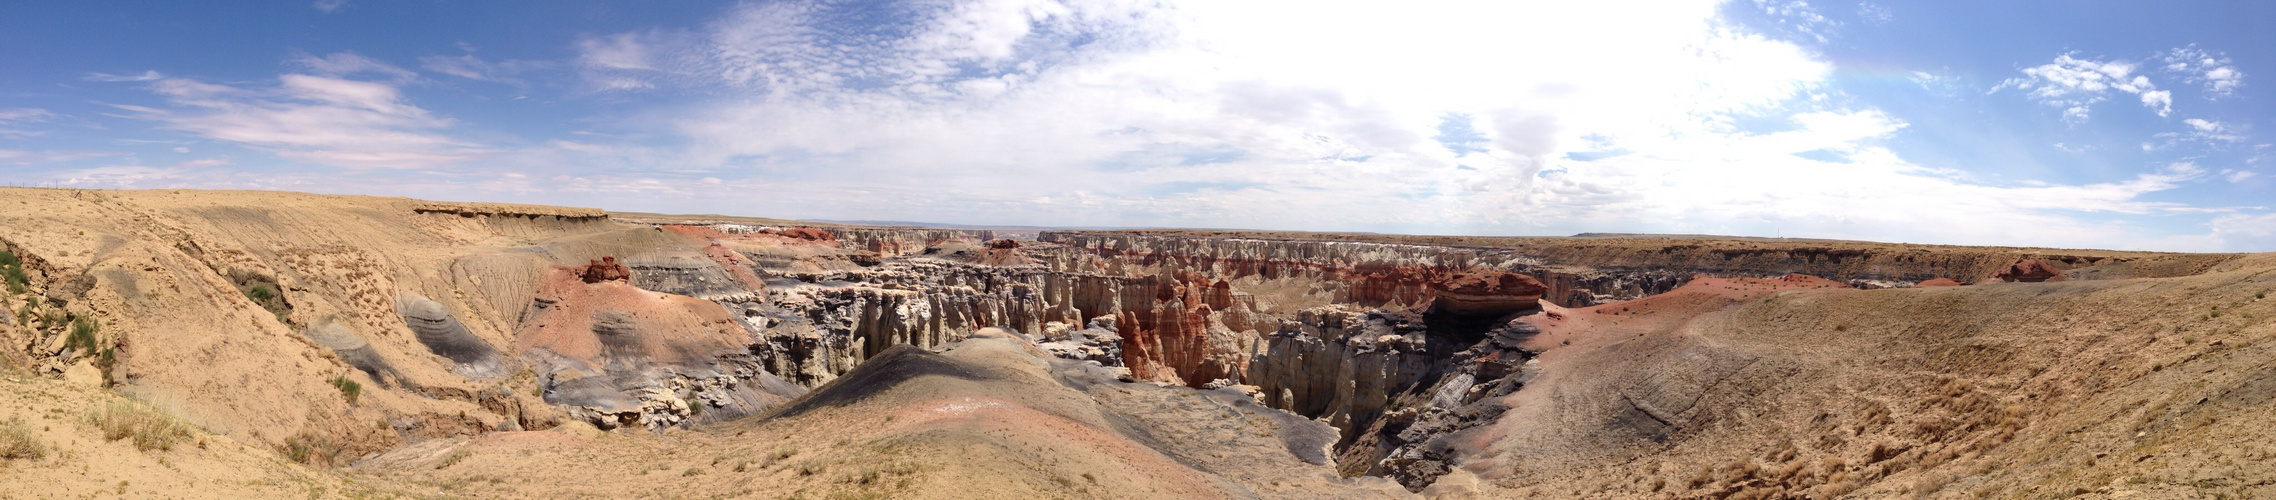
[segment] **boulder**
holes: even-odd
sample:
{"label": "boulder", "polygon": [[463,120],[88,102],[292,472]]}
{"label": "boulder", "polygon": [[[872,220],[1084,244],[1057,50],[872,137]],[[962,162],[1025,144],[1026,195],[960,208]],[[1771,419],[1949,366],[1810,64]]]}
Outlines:
{"label": "boulder", "polygon": [[1540,297],[1548,290],[1542,283],[1528,275],[1499,271],[1484,271],[1459,273],[1431,283],[1431,288],[1434,293],[1433,308],[1441,312],[1472,316],[1498,316],[1538,309]]}

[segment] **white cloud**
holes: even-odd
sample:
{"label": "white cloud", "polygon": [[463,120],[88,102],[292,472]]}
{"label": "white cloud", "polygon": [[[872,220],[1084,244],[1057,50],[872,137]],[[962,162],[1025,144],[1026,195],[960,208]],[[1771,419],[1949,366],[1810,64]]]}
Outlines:
{"label": "white cloud", "polygon": [[313,8],[326,13],[331,13],[335,12],[347,4],[347,0],[316,0],[312,5]]}
{"label": "white cloud", "polygon": [[417,73],[400,67],[354,53],[343,51],[320,57],[307,54],[298,54],[288,59],[289,63],[302,68],[316,75],[338,78],[355,76],[361,74],[379,74],[392,83],[401,84],[417,80]]}
{"label": "white cloud", "polygon": [[2239,183],[2258,175],[2253,171],[2229,169],[2222,169],[2221,176],[2227,181],[2233,183]]}
{"label": "white cloud", "polygon": [[154,82],[150,89],[167,98],[173,110],[114,104],[132,117],[162,122],[166,127],[194,133],[208,138],[253,146],[284,157],[343,167],[415,168],[442,165],[482,155],[485,149],[441,134],[453,122],[405,102],[395,86],[385,83],[286,73],[273,88],[244,88],[176,78]]}
{"label": "white cloud", "polygon": [[[1717,2],[1655,3],[1315,5],[1202,2],[1162,6],[1102,0],[1002,0],[921,6],[897,22],[852,24],[836,4],[746,4],[703,26],[589,36],[577,41],[578,67],[590,87],[714,96],[631,119],[630,130],[670,130],[686,147],[633,148],[634,141],[599,137],[554,143],[516,158],[608,158],[586,164],[684,165],[681,177],[611,173],[599,167],[553,181],[564,190],[678,190],[685,203],[780,215],[1048,224],[1242,227],[1519,234],[1610,228],[1673,232],[1769,233],[1959,243],[2132,247],[2160,244],[2159,230],[2109,221],[2111,215],[2165,216],[2201,209],[2144,198],[2210,178],[2195,165],[2174,165],[2137,175],[2077,183],[1987,182],[1945,167],[1913,164],[1880,144],[1909,126],[1883,110],[1835,104],[1825,79],[1833,68],[1803,47],[1738,30],[1716,18]],[[2172,98],[2129,62],[2085,60],[2066,54],[2006,85],[2081,119],[2115,92],[2134,94],[2155,112],[2169,112]],[[1479,138],[1459,154],[1433,140],[1447,116],[1467,116]],[[761,188],[790,195],[760,199],[709,195]],[[1741,121],[1788,123],[1790,130],[1750,133]],[[1586,47],[1590,50],[1503,50],[1514,47]],[[1946,85],[1945,79],[1923,74],[1921,85]]]}
{"label": "white cloud", "polygon": [[1874,24],[1882,24],[1886,23],[1894,18],[1894,14],[1891,10],[1884,6],[1868,2],[1860,2],[1857,8],[1858,16]]}
{"label": "white cloud", "polygon": [[0,149],[0,163],[7,163],[19,165],[34,165],[60,163],[92,158],[118,156],[123,153],[103,151],[75,150],[53,150],[37,151],[6,149]]}
{"label": "white cloud", "polygon": [[469,53],[456,56],[437,55],[420,57],[421,68],[428,71],[481,81],[486,81],[520,86],[527,83],[514,75],[544,67],[544,63],[532,61],[510,60],[491,62]]}
{"label": "white cloud", "polygon": [[46,121],[56,115],[46,110],[39,108],[15,108],[11,109],[0,109],[0,138],[7,138],[18,139],[43,135],[45,131],[26,130],[14,128],[15,126]]}
{"label": "white cloud", "polygon": [[2144,143],[2144,151],[2152,151],[2166,149],[2182,145],[2193,145],[2210,150],[2225,150],[2231,144],[2243,141],[2245,137],[2242,133],[2226,123],[2195,118],[2190,118],[2182,121],[2189,128],[2179,132],[2164,132],[2153,135],[2162,142]]}
{"label": "white cloud", "polygon": [[89,81],[102,82],[137,82],[154,81],[165,77],[155,70],[148,70],[143,73],[136,75],[118,75],[103,73],[90,73],[82,79]]}
{"label": "white cloud", "polygon": [[[1827,42],[1831,33],[1840,26],[1840,22],[1832,20],[1817,12],[1806,0],[1754,0],[1755,6],[1773,19],[1778,27],[1810,38],[1820,43]],[[1869,20],[1874,20],[1874,14],[1880,14],[1878,21],[1887,21],[1885,9],[1872,11],[1870,4],[1861,4],[1858,11]]]}
{"label": "white cloud", "polygon": [[2215,100],[2233,96],[2236,89],[2243,85],[2244,73],[2235,68],[2225,53],[2204,51],[2192,45],[2163,52],[2161,58],[2165,64],[2162,69],[2169,73],[2180,75],[2188,82],[2203,84],[2206,98]]}
{"label": "white cloud", "polygon": [[2013,88],[2025,91],[2027,96],[2045,105],[2061,108],[2066,120],[2085,121],[2093,104],[2106,100],[2113,90],[2137,95],[2143,104],[2162,117],[2170,115],[2172,99],[2169,91],[2161,91],[2145,76],[2134,74],[2136,64],[2121,60],[2101,61],[2075,58],[2072,53],[2057,55],[2053,63],[2022,69],[2026,77],[2008,79],[1991,91]]}
{"label": "white cloud", "polygon": [[0,124],[32,122],[39,122],[44,121],[54,116],[51,112],[38,108],[14,108],[12,109],[0,109]]}
{"label": "white cloud", "polygon": [[2210,224],[2213,236],[2232,243],[2239,248],[2258,249],[2264,251],[2271,248],[2276,248],[2276,213],[2264,213],[2260,214],[2233,214],[2217,217]]}

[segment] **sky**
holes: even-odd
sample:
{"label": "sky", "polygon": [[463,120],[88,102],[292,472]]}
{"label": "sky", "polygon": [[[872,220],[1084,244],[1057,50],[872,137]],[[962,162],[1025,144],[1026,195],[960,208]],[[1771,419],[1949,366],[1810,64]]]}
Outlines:
{"label": "sky", "polygon": [[2266,2],[1958,1],[1339,2],[1078,0],[643,2],[488,2],[324,0],[268,2],[0,2],[0,184],[49,187],[262,189],[583,206],[629,211],[1069,227],[1183,227],[1490,235],[1566,235],[1584,232],[1690,233],[1948,244],[2195,251],[2276,251],[2276,76],[2276,4]]}

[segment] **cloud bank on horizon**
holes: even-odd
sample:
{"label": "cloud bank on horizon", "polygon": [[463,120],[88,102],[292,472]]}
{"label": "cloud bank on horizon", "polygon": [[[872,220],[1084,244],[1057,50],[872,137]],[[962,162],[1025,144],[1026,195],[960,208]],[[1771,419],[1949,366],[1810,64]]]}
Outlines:
{"label": "cloud bank on horizon", "polygon": [[2270,94],[2257,79],[2276,59],[2256,33],[2276,31],[2266,6],[2205,4],[2080,11],[2057,1],[1987,10],[1967,2],[1897,4],[1776,0],[1615,2],[1198,2],[1115,0],[951,0],[866,3],[774,1],[656,7],[576,3],[433,5],[328,0],[275,6],[263,17],[177,5],[23,12],[0,21],[0,66],[0,182],[19,185],[276,189],[597,206],[621,210],[1028,225],[1194,227],[1501,235],[1619,232],[1703,233],[1960,244],[2224,251],[2276,251],[2276,179],[2270,171]]}

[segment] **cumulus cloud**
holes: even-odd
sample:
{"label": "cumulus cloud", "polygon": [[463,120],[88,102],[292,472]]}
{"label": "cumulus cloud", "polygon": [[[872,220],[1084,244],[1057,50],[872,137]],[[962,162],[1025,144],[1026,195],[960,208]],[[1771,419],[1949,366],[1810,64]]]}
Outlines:
{"label": "cumulus cloud", "polygon": [[[280,74],[276,86],[255,88],[210,83],[175,77],[154,82],[148,87],[172,105],[167,109],[115,104],[130,117],[161,122],[168,128],[190,132],[207,138],[250,146],[290,158],[343,167],[419,168],[446,164],[484,154],[484,148],[442,134],[453,122],[408,103],[394,84],[301,74]],[[325,67],[332,73],[378,72],[384,76],[395,74],[358,57],[342,59],[336,55],[307,65]]]}
{"label": "cumulus cloud", "polygon": [[2093,104],[2107,100],[2113,91],[2135,94],[2143,104],[2162,117],[2170,114],[2172,101],[2170,92],[2160,90],[2144,75],[2135,74],[2136,64],[2121,60],[2103,61],[2075,58],[2071,52],[2057,56],[2053,63],[2022,69],[2026,77],[2012,78],[1993,88],[1992,92],[2010,88],[2022,90],[2029,97],[2043,104],[2062,109],[2065,119],[2085,122]]}
{"label": "cumulus cloud", "polygon": [[[682,165],[679,175],[592,173],[554,180],[556,185],[678,190],[691,202],[780,215],[1043,224],[1197,226],[1525,234],[1620,227],[1651,231],[1785,234],[1963,243],[2140,247],[2151,240],[2142,229],[2079,214],[2171,215],[2198,209],[2147,198],[2212,176],[2194,165],[2170,165],[2137,176],[2087,183],[1987,183],[1946,166],[1916,165],[1881,145],[1910,126],[1883,110],[1835,104],[1825,81],[1832,68],[1803,47],[1735,29],[1717,18],[1718,3],[1474,5],[1142,4],[1108,1],[994,0],[898,6],[883,11],[841,4],[740,4],[707,25],[586,36],[575,43],[578,70],[592,89],[716,96],[636,119],[646,129],[670,130],[685,145],[637,150],[605,138],[550,146],[538,156],[594,147],[617,163]],[[2092,104],[2130,93],[2154,111],[2169,113],[2172,99],[2131,63],[2064,56],[2004,85],[2084,119]],[[1810,14],[1807,3],[1756,3],[1774,15]],[[761,199],[707,195],[745,189],[797,194]],[[1500,50],[1496,47],[1590,47],[1590,51]],[[1741,121],[1785,123],[1783,131],[1737,126]],[[1923,86],[1948,83],[1923,73]]]}
{"label": "cumulus cloud", "polygon": [[2215,100],[2233,96],[2236,89],[2243,85],[2244,73],[2238,70],[2224,53],[2202,50],[2193,45],[2166,51],[2160,54],[2160,59],[2164,62],[2163,71],[2182,76],[2186,82],[2203,85],[2206,98]]}

